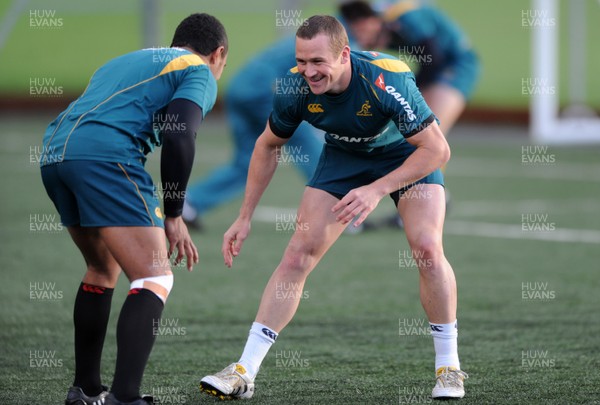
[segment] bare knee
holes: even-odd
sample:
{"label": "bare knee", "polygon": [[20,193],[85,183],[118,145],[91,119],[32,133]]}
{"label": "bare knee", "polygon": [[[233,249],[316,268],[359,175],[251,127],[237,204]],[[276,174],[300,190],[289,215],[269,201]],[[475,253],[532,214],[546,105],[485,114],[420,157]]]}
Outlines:
{"label": "bare knee", "polygon": [[280,266],[279,266],[277,271],[284,272],[298,276],[302,276],[306,277],[314,267],[316,263],[316,257],[312,254],[311,250],[305,247],[296,247],[290,246],[286,250]]}
{"label": "bare knee", "polygon": [[445,260],[441,240],[430,235],[422,234],[410,242],[413,258],[415,261],[417,266],[422,273],[424,272],[429,273],[434,272],[441,267],[441,263]]}

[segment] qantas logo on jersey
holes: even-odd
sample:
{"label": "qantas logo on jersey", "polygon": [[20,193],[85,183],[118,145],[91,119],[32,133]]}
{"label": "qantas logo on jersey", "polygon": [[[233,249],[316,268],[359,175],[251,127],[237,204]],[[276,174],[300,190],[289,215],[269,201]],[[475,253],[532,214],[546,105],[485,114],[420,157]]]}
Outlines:
{"label": "qantas logo on jersey", "polygon": [[386,87],[385,82],[383,77],[383,73],[381,73],[378,77],[375,82],[375,85],[379,87],[380,89],[385,91],[386,89]]}
{"label": "qantas logo on jersey", "polygon": [[385,91],[389,94],[391,95],[401,104],[405,111],[407,115],[408,120],[412,122],[416,119],[416,116],[410,105],[400,93],[392,86],[387,85],[389,86],[385,86]]}
{"label": "qantas logo on jersey", "polygon": [[369,142],[374,140],[378,138],[384,134],[389,128],[390,127],[386,127],[382,132],[373,136],[369,137],[352,137],[337,135],[339,134],[329,133],[329,134],[333,139],[346,142],[352,143],[356,143]]}

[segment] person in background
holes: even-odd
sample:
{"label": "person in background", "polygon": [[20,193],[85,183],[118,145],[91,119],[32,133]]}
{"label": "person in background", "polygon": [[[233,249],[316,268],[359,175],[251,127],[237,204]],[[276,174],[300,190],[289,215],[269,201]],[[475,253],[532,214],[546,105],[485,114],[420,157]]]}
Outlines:
{"label": "person in background", "polygon": [[[400,59],[417,66],[416,82],[426,102],[439,119],[442,132],[447,136],[462,113],[475,88],[480,76],[480,61],[468,37],[459,26],[439,9],[411,0],[404,0],[393,2],[386,1],[378,3],[377,11],[366,1],[358,0],[344,3],[339,6],[339,12],[349,32],[349,36],[364,49],[390,49],[398,52]],[[402,219],[395,214],[385,218],[383,223],[403,227]],[[449,203],[449,194],[446,188],[446,197]]]}

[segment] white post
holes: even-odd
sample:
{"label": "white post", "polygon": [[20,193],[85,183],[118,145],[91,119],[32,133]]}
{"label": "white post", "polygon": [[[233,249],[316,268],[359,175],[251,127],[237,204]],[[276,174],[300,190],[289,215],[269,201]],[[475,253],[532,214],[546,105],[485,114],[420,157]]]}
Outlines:
{"label": "white post", "polygon": [[531,96],[530,105],[530,130],[532,138],[535,142],[542,143],[548,138],[552,137],[551,133],[556,125],[559,110],[558,89],[558,20],[557,11],[558,5],[556,0],[532,0],[533,8],[550,21],[553,17],[555,22],[553,26],[540,25],[532,27],[531,59],[533,79],[543,82],[546,90],[553,89],[555,91],[537,91]]}

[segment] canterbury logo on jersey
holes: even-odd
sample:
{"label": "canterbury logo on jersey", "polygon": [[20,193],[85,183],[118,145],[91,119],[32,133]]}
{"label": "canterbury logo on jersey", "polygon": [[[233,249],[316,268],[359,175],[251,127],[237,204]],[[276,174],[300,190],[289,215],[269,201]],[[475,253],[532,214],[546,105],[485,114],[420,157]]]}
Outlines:
{"label": "canterbury logo on jersey", "polygon": [[308,111],[312,113],[320,113],[324,112],[324,111],[321,104],[315,103],[311,103],[313,104],[308,104]]}

